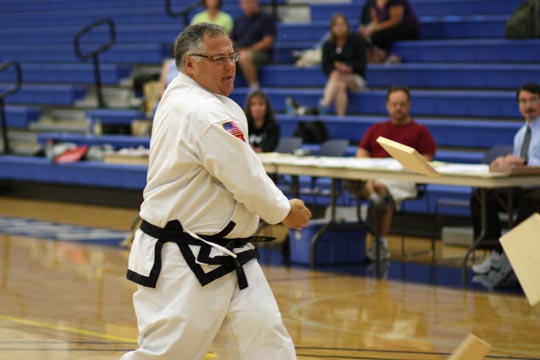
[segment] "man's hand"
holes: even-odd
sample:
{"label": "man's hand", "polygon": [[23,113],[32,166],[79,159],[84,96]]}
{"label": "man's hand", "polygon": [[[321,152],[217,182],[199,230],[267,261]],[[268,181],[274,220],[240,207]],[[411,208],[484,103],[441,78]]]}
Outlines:
{"label": "man's hand", "polygon": [[285,219],[282,221],[283,225],[289,228],[293,228],[298,230],[302,230],[309,222],[309,220],[312,216],[311,211],[307,208],[302,200],[294,198],[290,200],[291,207],[289,212]]}
{"label": "man's hand", "polygon": [[513,167],[520,166],[524,166],[525,160],[525,159],[518,157],[517,157],[510,155],[505,155],[507,156],[502,156],[495,159],[490,165],[490,169],[495,169],[493,170],[502,169],[509,169]]}

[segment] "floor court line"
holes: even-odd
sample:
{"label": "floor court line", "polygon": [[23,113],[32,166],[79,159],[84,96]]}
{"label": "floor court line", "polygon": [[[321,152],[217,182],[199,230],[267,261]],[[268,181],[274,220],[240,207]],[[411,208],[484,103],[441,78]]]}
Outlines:
{"label": "floor court line", "polygon": [[60,325],[56,325],[56,324],[37,321],[14,317],[0,314],[0,320],[3,320],[23,325],[31,326],[58,331],[65,331],[82,335],[86,335],[100,338],[107,339],[124,342],[132,344],[137,344],[136,340],[119,336],[105,334],[97,332],[81,329]]}

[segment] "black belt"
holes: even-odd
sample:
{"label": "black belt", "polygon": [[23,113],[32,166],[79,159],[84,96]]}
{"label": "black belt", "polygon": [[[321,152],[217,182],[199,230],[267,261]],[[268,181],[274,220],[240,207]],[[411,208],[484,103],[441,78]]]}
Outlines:
{"label": "black belt", "polygon": [[[154,263],[149,276],[145,276],[128,269],[127,278],[141,285],[155,288],[161,269],[161,252],[163,245],[167,242],[173,242],[177,244],[188,265],[203,286],[235,270],[236,272],[240,290],[245,288],[249,285],[242,265],[259,256],[255,248],[238,253],[236,258],[229,255],[210,257],[211,246],[183,231],[181,224],[177,220],[169,222],[165,228],[158,227],[143,220],[139,229],[158,240],[155,247]],[[242,247],[250,242],[263,242],[274,240],[274,238],[261,236],[254,237],[229,239],[223,238],[234,228],[235,223],[231,221],[222,231],[214,235],[197,235],[205,240],[224,247],[231,251],[236,248]],[[220,266],[206,273],[197,261],[201,263]],[[189,246],[194,245],[202,247],[196,259]]]}

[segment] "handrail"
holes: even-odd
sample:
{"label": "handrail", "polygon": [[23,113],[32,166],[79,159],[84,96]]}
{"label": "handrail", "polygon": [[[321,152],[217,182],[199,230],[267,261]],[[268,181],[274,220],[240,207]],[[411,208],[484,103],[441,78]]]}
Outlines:
{"label": "handrail", "polygon": [[187,6],[183,9],[181,11],[175,12],[172,7],[172,0],[165,0],[166,13],[171,17],[175,18],[176,17],[183,17],[184,23],[184,27],[188,26],[189,22],[189,13],[201,6],[201,2],[199,1],[195,2],[190,5]]}
{"label": "handrail", "polygon": [[21,67],[19,63],[15,61],[8,61],[0,64],[0,72],[6,71],[12,66],[14,67],[16,75],[16,82],[13,88],[9,88],[0,93],[0,116],[2,132],[2,137],[4,146],[3,153],[8,155],[11,151],[7,134],[7,121],[5,113],[4,99],[9,96],[10,96],[19,91],[22,85],[22,74]]}
{"label": "handrail", "polygon": [[17,80],[14,87],[10,89],[5,90],[1,93],[0,94],[0,101],[9,96],[17,92],[20,88],[22,84],[22,74],[21,67],[19,63],[15,61],[7,61],[0,64],[0,72],[2,72],[8,70],[12,65],[15,67],[15,71],[17,78]]}
{"label": "handrail", "polygon": [[[74,41],[74,47],[76,55],[82,60],[93,59],[94,69],[94,73],[98,103],[100,107],[105,107],[106,105],[103,99],[101,79],[100,75],[98,55],[103,52],[111,48],[111,47],[116,41],[116,31],[115,24],[109,16],[98,20],[84,27],[75,34]],[[100,25],[108,25],[109,31],[109,41],[105,43],[98,48],[83,54],[80,48],[80,41],[83,35],[84,35]]]}
{"label": "handrail", "polygon": [[[81,60],[85,60],[92,57],[96,54],[98,54],[107,50],[116,42],[116,32],[115,25],[111,18],[105,17],[94,22],[84,27],[75,34],[74,41],[75,53]],[[99,48],[90,52],[85,54],[81,53],[80,48],[80,38],[91,30],[103,24],[107,24],[109,26],[110,36],[110,40]]]}

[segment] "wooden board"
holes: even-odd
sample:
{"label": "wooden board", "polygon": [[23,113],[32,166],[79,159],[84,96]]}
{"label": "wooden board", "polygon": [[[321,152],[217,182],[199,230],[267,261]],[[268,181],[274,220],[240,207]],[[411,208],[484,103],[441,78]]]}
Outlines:
{"label": "wooden board", "polygon": [[419,154],[417,150],[413,148],[380,136],[376,140],[391,156],[402,164],[406,169],[429,176],[441,176],[441,174],[435,170],[421,154]]}
{"label": "wooden board", "polygon": [[501,237],[500,241],[529,302],[532,307],[540,302],[540,215],[536,213]]}
{"label": "wooden board", "polygon": [[449,360],[480,360],[484,358],[491,350],[491,345],[472,334],[469,334],[465,339],[453,353]]}

